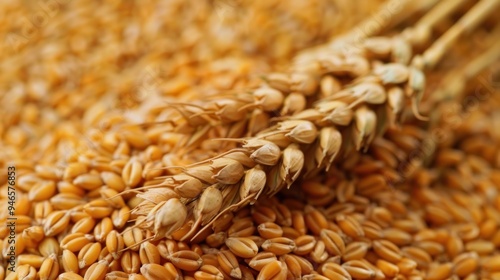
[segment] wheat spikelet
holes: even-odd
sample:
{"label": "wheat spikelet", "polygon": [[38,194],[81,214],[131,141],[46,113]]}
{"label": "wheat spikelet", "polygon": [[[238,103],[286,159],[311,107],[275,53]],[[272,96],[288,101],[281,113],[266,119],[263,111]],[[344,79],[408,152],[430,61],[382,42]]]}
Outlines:
{"label": "wheat spikelet", "polygon": [[[146,186],[145,189],[168,186],[178,191],[188,185],[196,185],[195,190],[187,197],[180,197],[186,207],[181,211],[188,213],[185,220],[158,233],[163,224],[161,218],[154,221],[154,228],[159,238],[178,229],[192,216],[195,222],[182,239],[192,238],[198,226],[210,227],[214,220],[249,203],[253,204],[262,195],[272,196],[285,187],[289,188],[300,176],[313,176],[324,170],[328,170],[336,160],[348,157],[354,151],[367,151],[374,139],[384,133],[389,118],[392,124],[398,123],[403,109],[409,101],[415,115],[419,118],[418,105],[425,88],[425,77],[424,70],[433,67],[444,53],[466,28],[473,29],[498,3],[494,1],[482,1],[475,6],[421,55],[413,55],[413,42],[409,40],[415,31],[407,29],[403,36],[368,38],[364,40],[360,48],[347,55],[331,47],[315,54],[301,57],[290,74],[273,74],[266,78],[267,85],[263,85],[244,94],[235,94],[221,104],[214,103],[203,106],[183,104],[182,109],[178,109],[190,127],[208,126],[214,118],[218,123],[241,121],[247,116],[242,111],[252,108],[259,108],[262,112],[289,111],[284,105],[287,93],[299,93],[306,97],[317,95],[319,85],[323,85],[321,96],[311,100],[309,109],[302,105],[289,116],[280,116],[277,123],[247,138],[237,139],[218,139],[241,142],[241,147],[231,149],[215,157],[180,168],[183,173],[166,177],[164,183]],[[458,5],[452,7],[442,4],[434,8],[430,16],[417,23],[416,28],[420,33],[423,27],[430,29],[439,12],[451,13]],[[187,144],[192,144],[206,135],[210,129],[202,129],[196,139]],[[147,215],[157,216],[156,211],[163,211],[161,206]],[[411,142],[401,144],[415,150],[415,145]],[[150,195],[148,189],[143,195],[148,201]],[[333,45],[341,45],[346,42],[339,41]],[[151,229],[151,222],[143,225]],[[202,117],[209,115],[209,119]]]}

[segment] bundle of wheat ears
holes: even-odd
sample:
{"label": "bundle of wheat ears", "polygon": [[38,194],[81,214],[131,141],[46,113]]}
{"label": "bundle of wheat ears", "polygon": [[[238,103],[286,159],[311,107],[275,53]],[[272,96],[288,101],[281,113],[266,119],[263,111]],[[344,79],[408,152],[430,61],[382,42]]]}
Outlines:
{"label": "bundle of wheat ears", "polygon": [[[281,26],[274,33],[269,30],[232,30],[234,39],[251,32],[265,32],[268,39],[283,38],[290,26],[307,25],[304,30],[315,29],[322,45],[312,39],[301,44],[281,39],[272,47],[275,63],[305,43],[309,47],[295,54],[288,66],[276,65],[272,71],[242,57],[224,60],[224,56],[240,49],[213,42],[212,49],[204,51],[196,47],[213,23],[200,27],[179,25],[178,29],[192,28],[190,35],[183,35],[170,78],[163,84],[130,96],[130,81],[117,79],[111,91],[99,86],[114,75],[112,66],[95,76],[83,74],[75,86],[56,74],[72,68],[70,62],[57,64],[45,77],[24,86],[22,71],[9,90],[12,96],[38,105],[19,105],[21,110],[0,123],[3,154],[0,165],[10,172],[1,175],[0,214],[0,279],[135,279],[278,279],[500,279],[500,134],[493,129],[500,126],[497,74],[492,70],[500,59],[500,0],[432,0],[418,1],[391,0],[377,5],[378,12],[327,42],[327,29],[319,22],[328,20],[327,7],[320,20],[310,18],[317,10],[303,7],[292,12],[299,19],[265,18],[269,11],[279,10],[280,1],[232,2],[208,1],[190,12],[189,5],[171,1],[170,10],[191,15],[193,22],[211,18],[213,13],[236,13],[241,6],[257,12],[251,22]],[[156,54],[134,63],[140,48],[131,42],[118,61],[121,65],[136,64],[142,67],[161,55]],[[124,27],[123,32],[134,38],[159,29],[154,23]],[[275,43],[253,34],[244,45],[253,50]],[[83,38],[68,39],[68,48],[90,50],[97,41],[87,42]],[[129,101],[126,109],[111,112],[102,104],[115,98]],[[74,86],[84,88],[90,101],[75,93],[75,100],[65,95]],[[112,59],[113,47],[92,58],[100,64]],[[48,124],[42,128],[40,141],[33,126],[40,115]],[[43,48],[48,57],[56,59],[61,44]],[[127,4],[110,1],[109,6],[128,14]],[[59,2],[50,7],[75,8],[77,4]],[[49,87],[57,89],[52,97],[42,98]],[[49,126],[59,120],[59,115],[69,119],[59,126]],[[204,74],[203,62],[211,61],[208,74]],[[297,38],[307,39],[308,32],[297,32]],[[17,46],[28,56],[30,46]],[[488,73],[492,79],[484,81],[479,74]],[[314,1],[315,5],[328,7],[328,3]],[[79,13],[91,12],[92,8],[81,8]],[[444,60],[455,60],[451,68]],[[99,97],[105,102],[92,104]]]}

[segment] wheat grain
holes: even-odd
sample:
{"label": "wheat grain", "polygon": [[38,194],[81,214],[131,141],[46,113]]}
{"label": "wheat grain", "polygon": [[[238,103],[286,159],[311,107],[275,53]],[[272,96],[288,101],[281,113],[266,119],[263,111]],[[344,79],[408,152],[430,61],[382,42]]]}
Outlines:
{"label": "wheat grain", "polygon": [[307,235],[303,235],[301,236],[300,236],[294,240],[295,246],[294,250],[293,248],[293,253],[299,255],[306,255],[310,253],[314,250],[316,244],[316,240],[314,236]]}
{"label": "wheat grain", "polygon": [[35,279],[37,273],[35,268],[27,264],[25,264],[17,267],[17,278],[20,279]]}
{"label": "wheat grain", "polygon": [[76,252],[80,250],[86,245],[93,241],[94,241],[94,236],[89,234],[79,233],[73,233],[65,236],[60,242],[60,247],[64,250],[69,250],[72,252]]}
{"label": "wheat grain", "polygon": [[94,190],[102,186],[103,184],[102,180],[98,174],[91,174],[88,173],[80,175],[73,179],[72,183],[76,186],[83,189],[88,190]]}
{"label": "wheat grain", "polygon": [[41,264],[43,263],[44,257],[38,255],[32,254],[23,254],[19,256],[17,260],[19,266],[24,265],[29,265],[37,269],[40,268]]}
{"label": "wheat grain", "polygon": [[102,260],[98,262],[91,265],[86,271],[84,277],[85,280],[89,280],[93,279],[98,280],[103,280],[105,277],[109,263],[106,260]]}
{"label": "wheat grain", "polygon": [[256,279],[260,280],[267,279],[275,279],[277,280],[286,279],[287,269],[286,270],[286,265],[282,262],[276,260],[269,263],[264,266],[259,273]]}
{"label": "wheat grain", "polygon": [[183,270],[190,271],[195,271],[199,269],[203,265],[203,261],[200,256],[196,253],[192,251],[188,250],[184,250],[180,249],[180,250],[176,252],[171,254],[168,256],[168,260],[176,267]]}
{"label": "wheat grain", "polygon": [[90,243],[84,246],[78,253],[78,265],[79,269],[82,269],[89,266],[91,264],[92,264],[98,260],[101,249],[102,251],[101,245],[98,241],[94,243]]}
{"label": "wheat grain", "polygon": [[256,243],[251,239],[244,237],[231,237],[226,239],[225,243],[227,247],[231,250],[231,252],[240,257],[245,258],[250,258],[254,257],[257,253],[258,251],[258,247]]}
{"label": "wheat grain", "polygon": [[46,258],[45,259],[39,269],[38,273],[38,277],[40,277],[40,279],[47,280],[52,280],[57,278],[59,274],[59,264],[57,258],[57,256],[53,254]]}

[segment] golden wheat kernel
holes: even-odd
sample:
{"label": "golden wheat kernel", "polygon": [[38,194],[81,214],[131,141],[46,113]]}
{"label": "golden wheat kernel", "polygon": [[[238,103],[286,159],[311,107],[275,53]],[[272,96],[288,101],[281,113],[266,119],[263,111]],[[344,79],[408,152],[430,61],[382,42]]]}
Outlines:
{"label": "golden wheat kernel", "polygon": [[118,192],[121,192],[125,190],[126,186],[126,185],[121,176],[113,172],[109,172],[105,171],[100,174],[103,181],[106,186]]}
{"label": "golden wheat kernel", "polygon": [[16,268],[17,276],[18,279],[35,279],[37,273],[35,268],[27,264],[23,264],[25,265],[20,265]]}
{"label": "golden wheat kernel", "polygon": [[124,243],[122,235],[115,230],[113,230],[109,232],[109,233],[106,237],[106,241],[105,243],[109,253],[110,253],[115,260],[119,259],[120,255],[121,257],[121,252],[124,248]]}
{"label": "golden wheat kernel", "polygon": [[145,156],[148,161],[160,160],[163,155],[161,148],[156,145],[149,145],[146,149],[144,153]]}
{"label": "golden wheat kernel", "polygon": [[380,259],[376,261],[376,265],[379,270],[380,269],[385,276],[385,277],[390,278],[396,277],[399,273],[399,267],[396,265],[387,261]]}
{"label": "golden wheat kernel", "polygon": [[274,238],[282,236],[283,232],[282,228],[278,225],[274,223],[270,222],[265,223],[261,224],[257,227],[257,229],[261,237],[268,239]]}
{"label": "golden wheat kernel", "polygon": [[[141,266],[140,271],[142,275],[146,277],[146,279],[156,280],[169,279],[176,279],[175,276],[177,273],[175,267],[168,269],[165,267],[161,265],[155,264],[145,264]],[[171,263],[166,263],[165,266],[169,265],[170,264],[171,266]]]}
{"label": "golden wheat kernel", "polygon": [[361,262],[363,262],[368,267],[375,272],[375,279],[384,279],[385,277],[385,276],[382,271],[378,268],[377,267],[374,263],[376,263],[376,261],[370,261],[366,259],[362,259]]}
{"label": "golden wheat kernel", "polygon": [[73,272],[65,272],[61,274],[60,274],[57,279],[60,280],[83,280],[84,278],[78,274]]}
{"label": "golden wheat kernel", "polygon": [[105,279],[108,280],[128,280],[129,278],[129,273],[126,273],[122,271],[112,271],[107,273],[106,272]]}
{"label": "golden wheat kernel", "polygon": [[277,258],[275,254],[271,252],[260,252],[252,258],[244,260],[248,263],[248,266],[257,271],[260,271],[263,267],[269,263],[277,260]]}
{"label": "golden wheat kernel", "polygon": [[307,275],[303,275],[301,279],[306,280],[326,280],[330,279],[326,277],[319,274],[305,274]]}
{"label": "golden wheat kernel", "polygon": [[135,273],[139,272],[139,271],[141,264],[140,258],[138,253],[133,251],[125,251],[120,259],[121,266],[124,272],[128,274]]}
{"label": "golden wheat kernel", "polygon": [[328,254],[326,251],[325,245],[323,241],[319,240],[318,240],[315,245],[314,249],[313,250],[309,255],[312,260],[317,263],[320,264],[326,261],[327,258],[328,260]]}
{"label": "golden wheat kernel", "polygon": [[292,227],[295,229],[303,235],[305,235],[307,232],[307,228],[305,222],[304,213],[301,211],[292,211]]}
{"label": "golden wheat kernel", "polygon": [[33,216],[36,218],[34,219],[40,223],[43,223],[49,214],[53,212],[53,207],[49,201],[42,201],[44,202],[39,202],[34,204],[34,211]]}
{"label": "golden wheat kernel", "polygon": [[91,201],[95,199],[100,198],[102,197],[101,190],[103,188],[98,188],[94,190],[92,190],[88,192],[87,193],[86,197]]}
{"label": "golden wheat kernel", "polygon": [[56,210],[69,210],[74,208],[75,207],[85,204],[85,200],[84,199],[83,200],[81,195],[76,194],[72,193],[59,193],[54,196],[50,198],[50,202]]}
{"label": "golden wheat kernel", "polygon": [[295,239],[303,235],[295,229],[291,227],[282,227],[283,233],[283,237],[285,237],[291,239]]}
{"label": "golden wheat kernel", "polygon": [[306,228],[316,235],[319,235],[322,229],[326,229],[328,226],[328,222],[325,216],[318,210],[311,206],[307,205],[304,210],[305,212],[304,220],[305,222]]}
{"label": "golden wheat kernel", "polygon": [[234,222],[229,228],[227,232],[228,236],[231,237],[247,237],[251,235],[255,232],[255,227],[251,219],[249,218],[245,218],[243,219],[239,219],[235,221]]}
{"label": "golden wheat kernel", "polygon": [[455,234],[451,234],[449,238],[445,244],[446,251],[449,257],[453,258],[462,252],[463,252],[465,247],[462,239],[461,239]]}
{"label": "golden wheat kernel", "polygon": [[418,268],[427,268],[428,266],[432,261],[432,259],[430,255],[425,251],[419,248],[415,247],[403,247],[401,250],[402,255],[407,258],[413,261],[417,264]]}
{"label": "golden wheat kernel", "polygon": [[337,216],[336,221],[338,225],[342,230],[345,234],[353,238],[363,237],[364,233],[363,229],[358,221],[351,216],[349,215],[342,215],[342,214]]}
{"label": "golden wheat kernel", "polygon": [[393,263],[396,263],[400,261],[402,257],[399,247],[398,247],[393,243],[389,241],[385,240],[375,240],[377,241],[373,241],[373,248],[376,254],[380,256],[382,258]]}
{"label": "golden wheat kernel", "polygon": [[113,210],[113,209],[107,201],[103,199],[96,199],[91,201],[84,205],[83,210],[86,213],[92,217],[96,219],[102,219],[110,216]]}
{"label": "golden wheat kernel", "polygon": [[261,246],[264,250],[269,251],[277,255],[281,255],[289,253],[293,251],[296,247],[296,246],[293,240],[285,237],[276,237],[278,238],[267,239]]}
{"label": "golden wheat kernel", "polygon": [[463,224],[453,225],[453,231],[456,232],[459,237],[460,238],[465,242],[471,241],[475,239],[479,236],[479,228],[476,224],[470,223],[466,223],[468,224]]}
{"label": "golden wheat kernel", "polygon": [[342,266],[353,278],[360,279],[370,279],[375,278],[376,274],[374,270],[373,270],[368,266],[366,264],[359,260],[352,260],[342,264]]}
{"label": "golden wheat kernel", "polygon": [[188,243],[183,241],[181,241],[177,243],[178,245],[179,250],[190,250],[190,247]]}
{"label": "golden wheat kernel", "polygon": [[431,241],[422,241],[418,242],[414,242],[413,245],[413,246],[417,247],[426,251],[429,255],[434,256],[442,254],[445,251],[445,247],[441,244],[437,242]]}
{"label": "golden wheat kernel", "polygon": [[101,249],[102,251],[101,244],[98,242],[93,242],[95,243],[90,243],[86,245],[79,251],[78,256],[78,267],[81,269],[89,266],[98,260]]}
{"label": "golden wheat kernel", "polygon": [[465,250],[468,251],[472,251],[477,253],[480,255],[487,255],[492,253],[495,249],[496,248],[494,244],[490,241],[485,240],[481,240],[477,239],[479,240],[470,241],[465,244]]}
{"label": "golden wheat kernel", "polygon": [[87,217],[80,220],[73,225],[71,229],[71,233],[77,233],[75,232],[86,233],[90,233],[94,228],[96,224],[96,222],[94,218],[90,217]]}
{"label": "golden wheat kernel", "polygon": [[480,261],[480,264],[481,268],[487,271],[492,272],[496,272],[500,271],[500,255],[496,255],[494,256],[482,258]]}
{"label": "golden wheat kernel", "polygon": [[63,271],[67,272],[71,272],[78,273],[79,271],[78,257],[72,252],[68,250],[63,250],[62,256],[61,259],[61,264]]}
{"label": "golden wheat kernel", "polygon": [[150,142],[143,130],[139,127],[128,127],[122,132],[121,136],[134,148],[137,149],[142,150],[149,146]]}
{"label": "golden wheat kernel", "polygon": [[402,246],[407,245],[412,242],[412,238],[411,234],[399,229],[392,227],[383,230],[382,233],[383,238],[399,246]]}
{"label": "golden wheat kernel", "polygon": [[193,274],[194,279],[199,280],[215,279],[220,280],[224,279],[224,275],[216,266],[208,265],[203,265],[200,269]]}
{"label": "golden wheat kernel", "polygon": [[364,258],[371,246],[369,243],[358,241],[348,243],[345,249],[344,253],[341,258],[345,261],[355,260],[359,260]]}
{"label": "golden wheat kernel", "polygon": [[[223,272],[231,277],[238,278],[236,279],[241,279],[242,275],[241,269],[239,268],[239,264],[237,259],[236,257],[231,251],[227,250],[221,250],[217,255],[218,267],[219,265]],[[203,262],[206,266],[208,263],[207,264],[203,258]]]}
{"label": "golden wheat kernel", "polygon": [[103,184],[102,180],[98,174],[86,173],[88,174],[83,174],[78,176],[74,179],[72,183],[76,186],[89,191],[94,190],[102,186]]}
{"label": "golden wheat kernel", "polygon": [[231,237],[227,238],[225,243],[228,248],[237,256],[244,258],[250,258],[254,257],[257,253],[258,251],[258,247],[256,243],[251,239],[244,237]]}
{"label": "golden wheat kernel", "polygon": [[497,231],[498,227],[497,220],[496,222],[493,218],[489,218],[487,219],[481,223],[480,228],[480,237],[483,239],[490,239]]}
{"label": "golden wheat kernel", "polygon": [[108,260],[109,263],[110,261],[114,259],[113,258],[109,252],[107,248],[108,247],[103,247],[101,250],[100,254],[99,252],[99,256],[98,260]]}
{"label": "golden wheat kernel", "polygon": [[289,227],[292,225],[292,221],[291,212],[286,206],[280,203],[276,203],[278,204],[272,204],[273,209],[276,214],[276,221],[275,223],[279,225],[285,227],[283,226]]}
{"label": "golden wheat kernel", "polygon": [[127,206],[122,207],[122,208],[114,210],[111,216],[115,228],[119,229],[123,228],[128,221],[129,221],[130,215],[130,208]]}
{"label": "golden wheat kernel", "polygon": [[45,237],[40,243],[38,247],[40,253],[43,257],[47,257],[53,254],[58,255],[59,255],[61,249],[59,243],[55,238],[51,237]]}
{"label": "golden wheat kernel", "polygon": [[[204,252],[208,252],[201,255],[202,260],[204,265],[208,265],[219,266],[219,261],[218,263],[217,254],[221,251],[219,250],[214,250],[213,252],[208,250],[204,250]],[[225,247],[224,250],[226,249]]]}
{"label": "golden wheat kernel", "polygon": [[160,264],[160,255],[157,246],[156,246],[149,242],[145,242],[140,245],[139,256],[140,254],[140,259],[142,264],[151,263],[155,263]]}
{"label": "golden wheat kernel", "polygon": [[[377,224],[371,221],[364,221],[362,224],[363,232],[364,230],[365,235],[364,237],[369,239],[371,240],[380,239],[384,237],[384,235],[382,231],[382,228]],[[341,232],[340,228],[337,232]]]}
{"label": "golden wheat kernel", "polygon": [[155,161],[151,162],[147,162],[144,167],[142,174],[142,177],[147,181],[153,180],[157,178],[162,176],[164,172],[163,168],[162,170],[163,165],[161,161]]}
{"label": "golden wheat kernel", "polygon": [[22,233],[23,231],[31,226],[33,222],[31,218],[31,217],[23,215],[15,215],[14,217],[16,220],[16,225],[15,232],[18,233]]}
{"label": "golden wheat kernel", "polygon": [[479,257],[477,253],[473,252],[469,253],[463,253],[459,255],[453,259],[453,273],[462,278],[467,276],[473,273],[478,269],[479,265]]}
{"label": "golden wheat kernel", "polygon": [[56,186],[54,182],[55,181],[40,181],[31,188],[28,194],[28,197],[30,201],[43,201],[48,199],[53,196],[56,192]]}
{"label": "golden wheat kernel", "polygon": [[114,260],[114,259],[109,263],[108,268],[108,270],[111,271],[115,271],[122,270],[120,262],[120,260]]}
{"label": "golden wheat kernel", "polygon": [[138,228],[133,228],[127,227],[123,232],[123,238],[125,246],[131,250],[136,251],[140,250],[139,249],[139,244],[144,238],[142,230]]}
{"label": "golden wheat kernel", "polygon": [[452,275],[453,271],[452,272],[453,264],[449,263],[446,263],[442,264],[430,264],[428,272],[426,276],[426,279],[435,280],[446,279]]}
{"label": "golden wheat kernel", "polygon": [[339,264],[330,262],[326,262],[320,266],[319,271],[321,274],[329,279],[352,279],[351,275]]}
{"label": "golden wheat kernel", "polygon": [[347,214],[352,213],[356,211],[355,205],[352,203],[345,203],[341,204],[335,203],[324,210],[325,215],[328,219],[330,222],[335,219],[336,216],[342,214]]}
{"label": "golden wheat kernel", "polygon": [[43,262],[38,272],[38,276],[40,277],[40,280],[43,280],[56,279],[59,274],[59,264],[57,258],[57,256],[53,254],[46,258]]}
{"label": "golden wheat kernel", "polygon": [[304,235],[299,237],[294,240],[296,247],[293,251],[294,254],[299,255],[306,255],[310,253],[314,248],[316,244],[316,239],[314,236],[308,235]]}
{"label": "golden wheat kernel", "polygon": [[342,256],[346,250],[344,241],[341,236],[336,232],[332,230],[327,229],[323,229],[320,233],[320,237],[323,242],[324,242],[326,250],[327,250],[329,254]]}
{"label": "golden wheat kernel", "polygon": [[208,235],[205,241],[208,245],[214,248],[216,248],[221,246],[224,244],[227,237],[227,233],[225,232],[218,232],[220,233],[215,233]]}
{"label": "golden wheat kernel", "polygon": [[[286,265],[280,261],[276,260],[269,263],[264,266],[260,271],[256,279],[258,280],[271,279],[282,279],[286,278]],[[284,274],[283,278],[279,277]]]}
{"label": "golden wheat kernel", "polygon": [[197,270],[203,265],[203,261],[201,257],[196,253],[192,251],[188,250],[181,250],[171,254],[168,258],[168,260],[176,267],[183,270],[189,271],[193,271]]}
{"label": "golden wheat kernel", "polygon": [[344,180],[337,186],[336,191],[336,196],[337,200],[341,203],[344,203],[350,200],[351,200],[354,195],[356,189],[354,183],[351,181]]}
{"label": "golden wheat kernel", "polygon": [[94,236],[90,235],[91,234],[76,233],[72,233],[67,235],[61,240],[60,245],[62,249],[66,249],[71,251],[72,252],[76,252],[80,250],[86,245],[93,241],[94,241]]}
{"label": "golden wheat kernel", "polygon": [[100,196],[107,201],[109,205],[113,207],[118,209],[125,206],[125,203],[122,196],[118,194],[120,193],[112,188],[108,188],[104,187],[99,189]]}
{"label": "golden wheat kernel", "polygon": [[91,265],[86,271],[84,275],[84,279],[87,280],[102,280],[104,279],[108,269],[109,264],[107,260],[100,260],[100,261]]}
{"label": "golden wheat kernel", "polygon": [[122,171],[122,178],[126,185],[133,188],[133,187],[137,186],[142,179],[142,174],[143,166],[141,162],[140,162],[136,159],[130,159],[124,167]]}
{"label": "golden wheat kernel", "polygon": [[72,222],[75,223],[83,219],[90,217],[90,215],[83,211],[83,207],[84,206],[80,205],[69,211],[70,217]]}
{"label": "golden wheat kernel", "polygon": [[17,257],[17,262],[19,266],[22,265],[29,265],[33,267],[38,269],[41,265],[43,263],[44,257],[42,256],[37,255],[33,254],[22,254]]}
{"label": "golden wheat kernel", "polygon": [[147,280],[147,278],[140,274],[134,273],[128,276],[130,277],[127,279],[132,280]]}
{"label": "golden wheat kernel", "polygon": [[403,257],[400,261],[396,264],[399,269],[399,272],[404,275],[410,275],[417,267],[417,262],[414,261],[408,258]]}
{"label": "golden wheat kernel", "polygon": [[59,194],[71,194],[75,195],[79,197],[84,197],[86,192],[86,190],[79,187],[75,185],[70,182],[64,181],[61,181],[57,182],[57,190]]}
{"label": "golden wheat kernel", "polygon": [[72,179],[80,175],[87,173],[88,171],[87,165],[83,163],[79,162],[73,162],[68,164],[64,171],[63,175],[63,179],[67,181]]}
{"label": "golden wheat kernel", "polygon": [[62,177],[63,173],[63,170],[59,169],[58,167],[47,165],[36,165],[35,167],[35,171],[38,176],[43,179],[52,180],[58,180]]}

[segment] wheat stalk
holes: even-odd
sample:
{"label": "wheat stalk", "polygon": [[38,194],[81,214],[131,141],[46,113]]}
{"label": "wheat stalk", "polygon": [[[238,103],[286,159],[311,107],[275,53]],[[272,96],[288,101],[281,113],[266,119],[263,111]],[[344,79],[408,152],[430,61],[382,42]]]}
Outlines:
{"label": "wheat stalk", "polygon": [[[292,114],[279,117],[277,123],[247,138],[222,138],[218,141],[238,141],[241,145],[212,158],[179,168],[181,173],[160,178],[163,182],[155,185],[151,184],[133,191],[146,190],[139,195],[146,200],[132,211],[141,221],[135,225],[153,230],[156,239],[168,236],[183,226],[191,218],[194,223],[183,239],[194,238],[199,226],[207,227],[225,213],[253,203],[262,195],[270,196],[289,186],[301,176],[312,176],[329,169],[336,160],[345,158],[355,151],[366,151],[376,136],[384,134],[387,123],[397,124],[408,101],[412,103],[412,109],[416,117],[422,119],[418,111],[418,104],[425,88],[425,70],[432,68],[460,34],[477,26],[499,3],[491,0],[483,0],[476,5],[421,55],[412,55],[415,42],[408,41],[417,32],[428,31],[439,20],[435,15],[453,12],[459,5],[444,9],[448,3],[438,4],[428,16],[418,23],[414,30],[408,29],[400,36],[366,38],[360,47],[348,56],[334,49],[323,50],[314,55],[302,56],[294,66],[302,70],[288,74],[273,74],[266,78],[267,83],[243,95],[230,95],[222,102],[214,101],[204,106],[183,104],[179,110],[190,126],[206,126],[213,120],[232,123],[244,120],[247,115],[241,112],[251,108],[258,108],[264,112],[280,111]],[[298,93],[306,97],[315,95],[321,93],[309,108],[300,103],[297,110],[290,110],[291,102],[284,102],[288,98],[301,98],[287,93]],[[206,136],[205,132],[196,136],[194,143]],[[209,109],[216,107],[219,111]]]}

